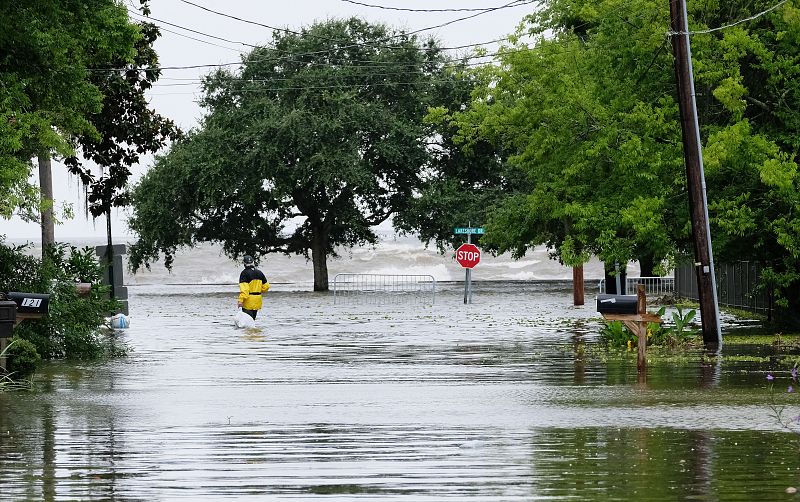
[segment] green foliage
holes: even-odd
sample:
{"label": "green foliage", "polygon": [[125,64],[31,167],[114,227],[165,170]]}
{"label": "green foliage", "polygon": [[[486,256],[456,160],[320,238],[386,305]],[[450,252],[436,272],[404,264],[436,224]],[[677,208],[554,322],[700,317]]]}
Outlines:
{"label": "green foliage", "polygon": [[[671,73],[663,75],[657,70],[671,67],[669,52],[664,50],[663,34],[668,28],[667,4],[639,0],[622,11],[617,2],[550,1],[538,12],[530,16],[518,34],[535,36],[535,45],[519,42],[500,51],[498,67],[479,71],[492,73],[489,86],[477,91],[470,107],[455,117],[468,143],[485,139],[500,145],[510,155],[509,162],[530,187],[524,196],[512,194],[490,215],[485,245],[520,256],[530,247],[545,244],[561,262],[577,266],[594,253],[607,263],[623,262],[644,257],[655,264],[671,259],[676,249],[672,220],[686,209],[671,202],[680,191],[681,157],[677,107],[662,91],[671,85]],[[546,40],[541,34],[552,30],[555,36]],[[642,61],[653,61],[649,67]]]}
{"label": "green foliage", "polygon": [[682,309],[678,308],[677,311],[672,313],[672,318],[674,325],[673,331],[676,337],[681,337],[685,336],[685,331],[696,315],[696,311],[692,309],[684,314]]}
{"label": "green foliage", "polygon": [[[26,255],[23,247],[7,246],[0,241],[0,291],[24,291],[50,294],[49,315],[39,320],[22,322],[14,331],[15,336],[33,344],[38,354],[45,359],[64,358],[93,359],[106,354],[108,349],[99,331],[100,327],[104,325],[106,316],[117,308],[117,302],[108,298],[108,287],[99,285],[102,269],[91,248],[78,249],[64,244],[57,244],[49,248],[44,266],[39,259]],[[89,295],[84,298],[78,295],[74,285],[78,281],[92,283]]]}
{"label": "green foliage", "polygon": [[[11,374],[0,374],[0,392],[15,390],[28,390],[31,386],[31,379],[25,380],[16,378]],[[11,341],[0,353],[0,357],[9,355],[14,348],[11,347],[17,343],[15,341]]]}
{"label": "green foliage", "polygon": [[637,343],[637,337],[620,321],[604,321],[600,331],[600,342],[609,348],[628,348]]}
{"label": "green foliage", "polygon": [[7,353],[8,369],[10,376],[15,380],[24,379],[32,376],[41,360],[41,358],[34,344],[27,340],[16,336],[11,338]]}
{"label": "green foliage", "polygon": [[435,101],[442,104],[429,108],[425,120],[429,159],[428,164],[420,175],[421,184],[407,206],[398,210],[393,219],[394,228],[418,235],[421,240],[427,244],[434,240],[440,252],[463,243],[464,235],[453,235],[453,227],[471,226],[481,226],[487,221],[489,213],[498,199],[524,187],[524,181],[506,167],[504,153],[489,141],[474,141],[467,146],[463,145],[458,137],[458,123],[453,120],[454,113],[463,109],[469,104],[473,90],[484,83],[480,75],[453,64],[441,77],[446,79],[435,88]]}
{"label": "green foliage", "polygon": [[[696,315],[696,311],[692,309],[684,313],[681,307],[676,307],[676,311],[671,313],[672,323],[671,327],[663,324],[651,323],[648,324],[648,344],[673,348],[683,346],[690,344],[692,337],[696,334],[696,330],[689,329],[690,324]],[[658,311],[658,315],[664,317],[667,308],[663,307]]]}
{"label": "green foliage", "polygon": [[423,120],[438,93],[435,87],[448,79],[443,68],[447,60],[433,41],[419,41],[416,37],[356,19],[323,21],[296,33],[274,32],[272,42],[245,55],[241,71],[220,70],[204,78],[202,105],[208,110],[201,126],[159,159],[133,191],[134,212],[129,224],[140,239],[129,251],[132,270],[148,265],[163,254],[168,268],[177,248],[205,241],[221,242],[225,253],[234,258],[247,254],[257,257],[276,252],[303,255],[314,262],[314,290],[328,290],[327,257],[335,254],[336,247],[375,243],[377,238],[372,228],[406,206],[421,184],[420,173],[429,161],[425,140],[429,130]]}
{"label": "green foliage", "polygon": [[[691,330],[689,326],[697,314],[694,309],[685,312],[678,306],[676,311],[671,313],[672,325],[667,325],[655,323],[649,323],[647,328],[648,346],[658,346],[670,348],[685,347],[690,345],[696,330]],[[608,348],[616,349],[625,348],[630,349],[636,346],[638,341],[636,336],[620,321],[603,321],[599,335],[600,342]],[[661,307],[657,313],[662,318],[666,312],[666,307]]]}
{"label": "green foliage", "polygon": [[75,137],[97,137],[98,132],[89,117],[102,111],[104,95],[92,77],[93,68],[106,66],[113,61],[131,62],[135,54],[135,44],[143,37],[139,27],[129,22],[126,8],[116,0],[27,0],[23,2],[3,2],[0,6],[0,217],[7,218],[16,213],[32,219],[38,211],[37,191],[27,182],[31,169],[30,159],[43,152],[63,157],[75,155]]}
{"label": "green foliage", "polygon": [[[490,214],[482,244],[519,256],[532,246],[547,245],[563,263],[572,264],[590,253],[609,263],[638,259],[643,265],[667,263],[691,251],[680,122],[676,104],[672,50],[664,34],[670,30],[668,1],[636,0],[622,4],[617,0],[546,0],[537,12],[528,16],[510,45],[499,52],[499,64],[474,70],[486,84],[476,89],[469,107],[447,118],[460,127],[457,135],[467,146],[486,140],[508,154],[510,167],[519,171],[531,189],[510,190]],[[768,269],[763,286],[776,289],[777,302],[794,311],[800,310],[800,184],[797,173],[800,150],[800,8],[793,0],[754,20],[711,33],[691,36],[710,215],[716,262],[747,260],[762,262]],[[729,2],[701,2],[688,5],[691,30],[727,25],[774,6],[774,2],[736,0]]]}
{"label": "green foliage", "polygon": [[[71,172],[79,176],[88,190],[87,199],[89,211],[96,217],[109,211],[111,207],[128,205],[129,195],[126,190],[131,166],[139,164],[141,154],[158,152],[168,141],[177,139],[181,133],[173,122],[154,112],[145,93],[160,76],[159,61],[153,46],[160,34],[157,25],[145,22],[136,25],[141,35],[135,42],[135,53],[131,59],[118,55],[112,60],[106,61],[101,65],[114,70],[91,72],[90,79],[103,94],[102,111],[89,114],[88,119],[97,131],[98,135],[84,135],[78,138],[81,157],[103,167],[102,175],[97,176],[75,156],[66,158],[65,163]],[[145,4],[142,9],[147,12]]]}

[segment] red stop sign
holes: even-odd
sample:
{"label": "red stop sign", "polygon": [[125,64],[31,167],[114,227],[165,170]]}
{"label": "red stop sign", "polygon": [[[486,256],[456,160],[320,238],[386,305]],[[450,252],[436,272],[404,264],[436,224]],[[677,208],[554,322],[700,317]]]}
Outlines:
{"label": "red stop sign", "polygon": [[463,268],[474,268],[480,261],[481,251],[473,244],[462,244],[456,251],[456,259]]}

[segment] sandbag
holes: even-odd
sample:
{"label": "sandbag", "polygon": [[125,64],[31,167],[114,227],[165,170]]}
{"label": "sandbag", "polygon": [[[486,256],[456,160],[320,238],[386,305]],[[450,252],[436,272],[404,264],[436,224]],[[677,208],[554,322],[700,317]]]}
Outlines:
{"label": "sandbag", "polygon": [[249,315],[241,310],[237,310],[234,317],[234,325],[239,328],[250,328],[255,327],[255,320]]}
{"label": "sandbag", "polygon": [[110,320],[112,328],[117,329],[126,329],[130,327],[130,318],[120,313],[113,316]]}

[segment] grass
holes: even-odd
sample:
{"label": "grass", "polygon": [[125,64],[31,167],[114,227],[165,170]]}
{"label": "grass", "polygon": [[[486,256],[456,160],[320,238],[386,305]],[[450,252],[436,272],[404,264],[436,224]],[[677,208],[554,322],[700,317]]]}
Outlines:
{"label": "grass", "polygon": [[[30,390],[32,387],[32,380],[17,380],[13,379],[13,373],[8,374],[0,374],[0,392],[19,390]],[[4,357],[9,349],[14,343],[13,341],[0,352],[0,357]]]}

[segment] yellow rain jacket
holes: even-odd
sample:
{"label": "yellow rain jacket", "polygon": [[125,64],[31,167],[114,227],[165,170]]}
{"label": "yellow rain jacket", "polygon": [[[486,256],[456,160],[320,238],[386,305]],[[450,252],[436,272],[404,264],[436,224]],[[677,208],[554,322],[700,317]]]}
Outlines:
{"label": "yellow rain jacket", "polygon": [[245,269],[240,273],[239,286],[240,290],[239,301],[243,304],[243,308],[249,310],[260,310],[262,306],[262,294],[269,290],[270,286],[264,274],[258,268],[250,267]]}

